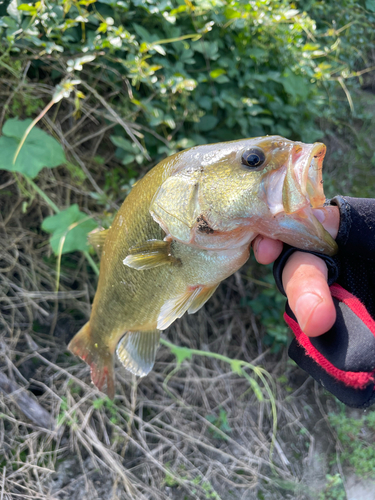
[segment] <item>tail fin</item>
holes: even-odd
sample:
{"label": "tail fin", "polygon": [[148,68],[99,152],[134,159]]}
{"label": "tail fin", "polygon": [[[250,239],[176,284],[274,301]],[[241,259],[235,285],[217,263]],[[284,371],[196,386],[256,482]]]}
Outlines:
{"label": "tail fin", "polygon": [[100,391],[106,381],[107,387],[106,393],[112,400],[114,397],[114,377],[113,354],[104,346],[94,342],[92,339],[90,324],[88,321],[73,338],[67,348],[74,354],[78,356],[90,366],[91,372],[91,380]]}

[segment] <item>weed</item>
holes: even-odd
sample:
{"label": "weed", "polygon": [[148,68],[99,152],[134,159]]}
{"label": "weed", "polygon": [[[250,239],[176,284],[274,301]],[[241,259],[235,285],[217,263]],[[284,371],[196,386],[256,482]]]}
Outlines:
{"label": "weed", "polygon": [[226,440],[227,438],[224,434],[229,434],[232,430],[228,422],[228,418],[227,413],[223,408],[220,408],[218,416],[214,415],[210,415],[206,416],[206,419],[215,426],[223,432],[220,434],[210,427],[208,431],[212,432],[213,436],[218,439],[222,439]]}
{"label": "weed", "polygon": [[329,413],[329,419],[330,423],[334,429],[341,444],[341,460],[352,468],[359,477],[375,477],[375,449],[373,445],[375,437],[375,412],[371,409],[364,415],[359,418],[353,418],[347,417],[345,409],[341,406],[341,410],[338,414]]}
{"label": "weed", "polygon": [[319,495],[319,500],[346,500],[347,496],[345,490],[341,476],[338,473],[334,475],[327,475],[326,478],[327,483],[323,491]]}

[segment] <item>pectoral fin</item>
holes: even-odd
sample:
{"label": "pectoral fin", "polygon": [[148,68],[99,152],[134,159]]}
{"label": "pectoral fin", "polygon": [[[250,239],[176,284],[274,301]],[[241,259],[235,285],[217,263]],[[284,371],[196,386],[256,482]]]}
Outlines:
{"label": "pectoral fin", "polygon": [[211,287],[202,287],[201,291],[200,292],[193,300],[188,310],[188,314],[193,314],[203,307],[204,304],[209,300],[216,290],[219,284],[218,284]]}
{"label": "pectoral fin", "polygon": [[201,286],[194,288],[189,288],[183,293],[172,299],[165,302],[160,311],[157,322],[158,329],[163,330],[170,326],[176,319],[181,317],[192,307],[194,312],[200,308],[213,292],[202,302],[202,299],[199,299],[199,295],[203,296],[207,287]]}
{"label": "pectoral fin", "polygon": [[88,242],[93,246],[96,251],[99,258],[101,258],[102,251],[104,243],[108,233],[109,229],[106,230],[97,228],[89,233],[88,238]]}
{"label": "pectoral fin", "polygon": [[152,370],[155,360],[157,349],[159,345],[160,335],[160,330],[148,331],[128,332],[119,343],[117,349],[117,355],[124,367],[132,373],[141,377],[145,376]]}
{"label": "pectoral fin", "polygon": [[178,264],[181,262],[171,254],[171,244],[169,241],[149,240],[144,243],[133,247],[129,250],[129,254],[123,261],[124,264],[132,268],[139,270],[144,270],[164,265]]}

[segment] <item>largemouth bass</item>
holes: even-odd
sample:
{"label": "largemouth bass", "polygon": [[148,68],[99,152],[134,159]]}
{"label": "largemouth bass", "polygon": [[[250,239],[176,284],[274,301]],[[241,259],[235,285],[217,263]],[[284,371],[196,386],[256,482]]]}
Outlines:
{"label": "largemouth bass", "polygon": [[336,243],[313,214],[312,208],[321,208],[325,200],[322,177],[322,165],[326,147],[322,143],[308,144],[291,141],[278,136],[269,136],[194,147],[176,154],[162,161],[137,182],[119,210],[110,229],[93,235],[90,240],[102,252],[99,281],[89,322],[79,331],[69,344],[69,349],[90,365],[92,381],[100,390],[106,382],[108,396],[114,397],[114,369],[113,358],[116,347],[118,357],[126,368],[136,375],[146,376],[153,367],[161,331],[165,329],[186,312],[191,313],[197,312],[213,294],[220,282],[238,270],[248,259],[252,241],[258,233],[301,248],[332,255],[337,251]]}

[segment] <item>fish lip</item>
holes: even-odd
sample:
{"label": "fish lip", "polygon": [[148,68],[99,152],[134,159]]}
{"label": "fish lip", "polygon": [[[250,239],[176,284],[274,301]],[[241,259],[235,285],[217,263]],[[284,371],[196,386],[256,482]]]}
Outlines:
{"label": "fish lip", "polygon": [[[322,176],[323,162],[326,152],[326,146],[322,143],[315,143],[312,145],[302,145],[297,144],[293,155],[294,170],[294,174],[299,185],[302,195],[304,195],[312,208],[319,208],[323,206],[325,201],[325,197],[323,187],[323,180]],[[308,146],[309,150],[305,151]]]}

